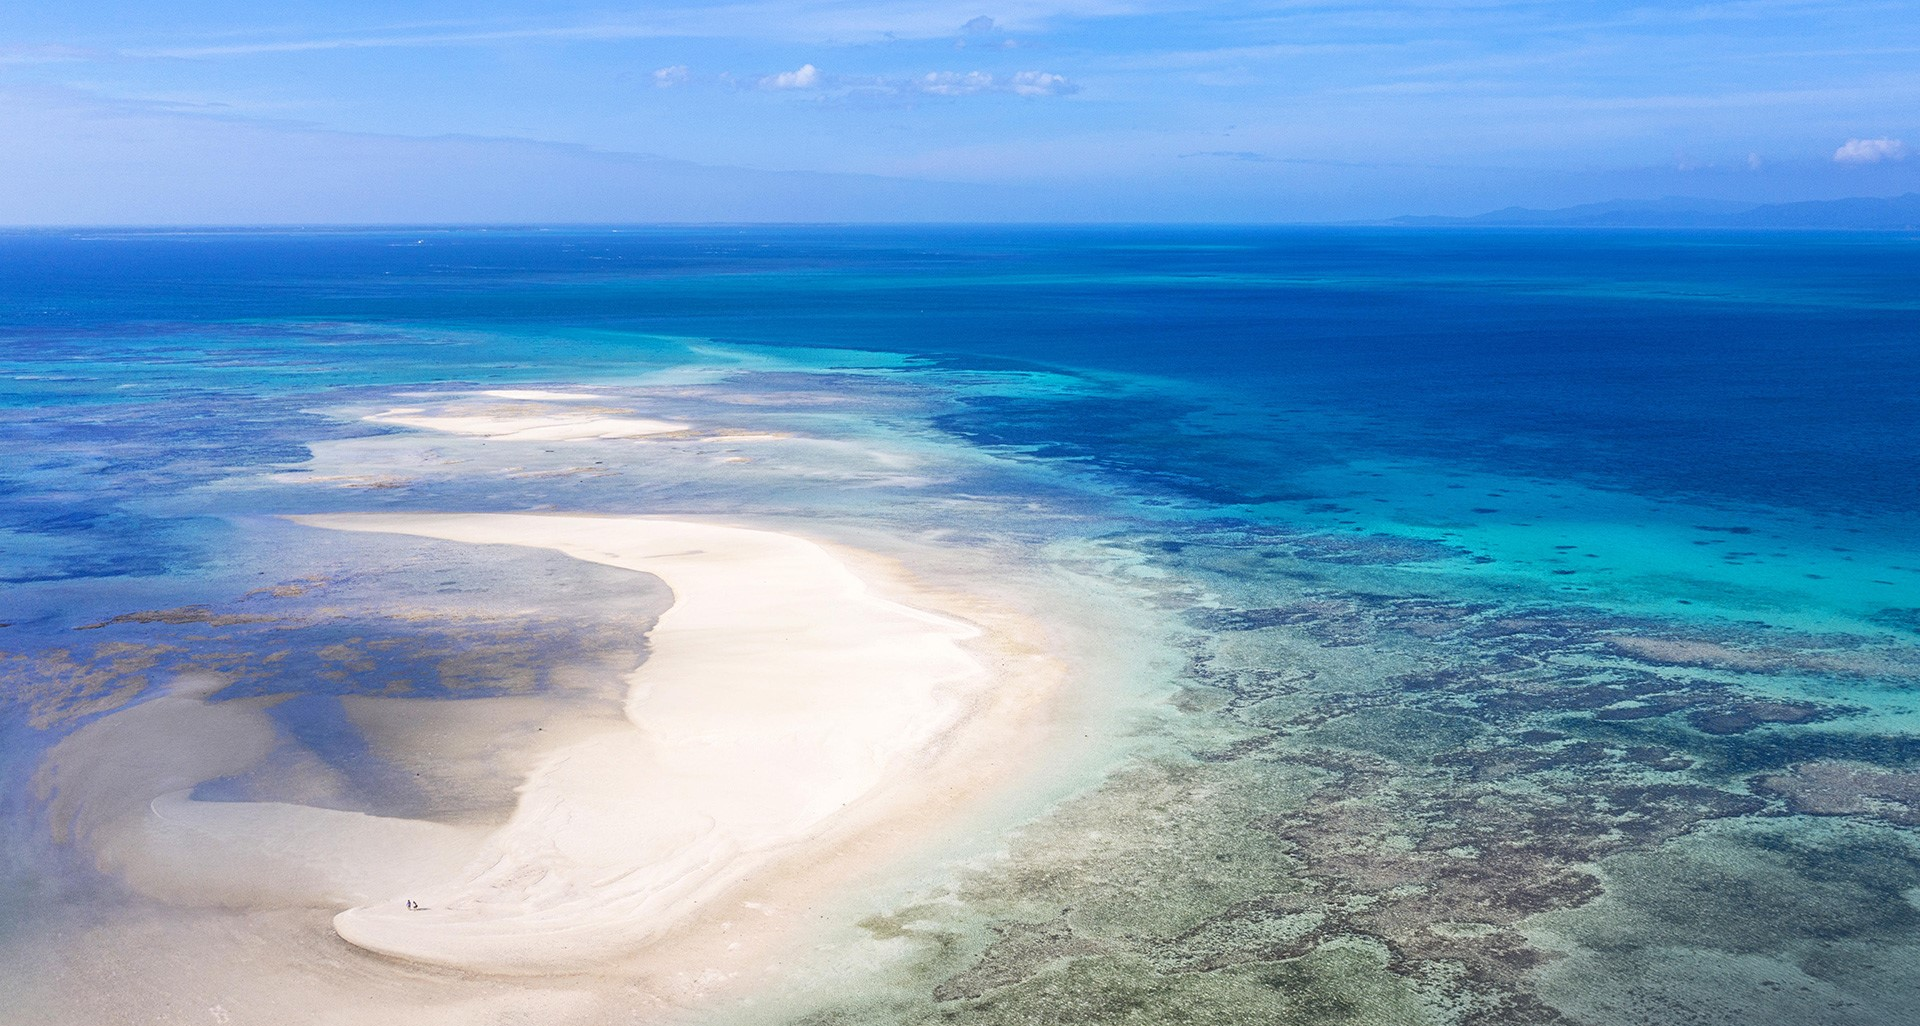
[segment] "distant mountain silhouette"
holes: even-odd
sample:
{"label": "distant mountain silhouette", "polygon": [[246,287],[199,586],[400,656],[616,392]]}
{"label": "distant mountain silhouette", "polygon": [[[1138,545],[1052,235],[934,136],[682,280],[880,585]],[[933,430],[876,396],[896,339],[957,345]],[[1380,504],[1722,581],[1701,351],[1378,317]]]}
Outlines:
{"label": "distant mountain silhouette", "polygon": [[1549,210],[1513,207],[1469,217],[1409,216],[1392,219],[1389,223],[1398,225],[1682,228],[1920,229],[1920,192],[1889,198],[1862,198],[1771,204],[1755,204],[1681,197],[1644,201],[1620,200]]}

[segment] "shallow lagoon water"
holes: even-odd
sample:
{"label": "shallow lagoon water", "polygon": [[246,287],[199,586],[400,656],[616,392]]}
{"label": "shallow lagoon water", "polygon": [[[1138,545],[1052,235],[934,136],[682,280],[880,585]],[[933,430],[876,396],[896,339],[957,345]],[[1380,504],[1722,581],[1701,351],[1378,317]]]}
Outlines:
{"label": "shallow lagoon water", "polygon": [[[1141,678],[1115,687],[1103,756],[1015,800],[1006,815],[849,896],[761,993],[667,1011],[602,995],[547,1009],[555,1021],[626,1021],[631,1013],[708,1022],[1899,1022],[1920,964],[1920,718],[1920,484],[1920,312],[1911,303],[1920,243],[1897,236],[1191,230],[664,229],[635,231],[7,236],[0,564],[6,583],[6,842],[21,896],[0,910],[16,943],[133,913],[79,856],[51,839],[32,781],[40,754],[81,726],[148,699],[182,666],[229,674],[230,699],[271,688],[293,754],[331,768],[313,801],[484,817],[373,759],[335,712],[342,689],[456,697],[611,687],[658,602],[583,564],[525,554],[442,552],[298,529],[276,515],[334,511],[553,510],[769,517],[829,535],[870,530],[1003,553],[1099,581],[1151,613]],[[368,424],[367,413],[509,386],[595,389],[616,405],[738,432],[663,448],[626,440],[516,450]],[[518,1005],[489,983],[448,984],[476,1017]],[[208,785],[206,797],[257,795],[291,773]]]}

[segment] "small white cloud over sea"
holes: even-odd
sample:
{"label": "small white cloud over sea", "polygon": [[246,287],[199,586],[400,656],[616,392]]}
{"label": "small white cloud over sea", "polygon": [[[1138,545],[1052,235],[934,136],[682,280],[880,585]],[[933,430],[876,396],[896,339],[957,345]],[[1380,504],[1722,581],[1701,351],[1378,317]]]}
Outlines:
{"label": "small white cloud over sea", "polygon": [[761,78],[760,83],[762,88],[779,90],[810,89],[819,86],[821,75],[814,65],[808,63],[793,71],[783,72]]}
{"label": "small white cloud over sea", "polygon": [[1076,91],[1078,89],[1062,75],[1035,71],[1016,72],[1010,79],[1010,90],[1016,94],[1029,96],[1060,95]]}
{"label": "small white cloud over sea", "polygon": [[1872,139],[1850,139],[1835,151],[1833,158],[1836,163],[1859,164],[1870,164],[1903,159],[1908,155],[1908,148],[1902,140],[1883,137]]}
{"label": "small white cloud over sea", "polygon": [[991,74],[977,71],[963,73],[955,72],[930,72],[920,78],[915,84],[919,91],[937,95],[967,95],[991,90],[996,82]]}
{"label": "small white cloud over sea", "polygon": [[944,71],[930,72],[908,83],[907,89],[933,95],[958,96],[997,92],[1026,96],[1053,96],[1074,93],[1078,87],[1061,75],[1036,71],[1022,71],[1001,77],[978,70],[965,72]]}
{"label": "small white cloud over sea", "polygon": [[658,69],[653,72],[653,80],[656,87],[663,88],[669,88],[687,81],[691,70],[685,65],[675,65]]}

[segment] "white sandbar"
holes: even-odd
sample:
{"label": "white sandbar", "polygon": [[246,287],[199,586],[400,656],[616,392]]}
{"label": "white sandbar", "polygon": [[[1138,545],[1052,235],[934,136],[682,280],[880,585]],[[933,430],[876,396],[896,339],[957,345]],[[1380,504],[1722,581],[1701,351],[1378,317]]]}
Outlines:
{"label": "white sandbar", "polygon": [[589,393],[562,391],[519,389],[484,390],[481,394],[489,397],[513,400],[534,401],[557,401],[561,402],[582,401],[605,401],[605,396]]}
{"label": "white sandbar", "polygon": [[456,413],[436,413],[423,408],[408,407],[392,409],[365,417],[368,421],[434,431],[494,439],[532,441],[570,441],[600,439],[636,438],[682,432],[691,429],[688,424],[658,419],[608,415],[599,411],[566,409],[523,412],[510,409],[493,412]]}
{"label": "white sandbar", "polygon": [[[339,913],[334,928],[349,942],[389,955],[484,972],[540,972],[586,968],[632,950],[682,921],[704,902],[750,876],[888,780],[924,760],[986,674],[961,645],[976,629],[875,596],[842,562],[807,540],[769,531],[647,518],[514,515],[329,515],[297,518],[303,523],[334,529],[408,534],[470,543],[545,546],[585,560],[656,574],[676,598],[651,635],[651,655],[631,679],[626,711],[630,726],[570,742],[547,757],[522,788],[518,807],[464,870],[432,885]],[[426,909],[405,908],[409,896]]]}

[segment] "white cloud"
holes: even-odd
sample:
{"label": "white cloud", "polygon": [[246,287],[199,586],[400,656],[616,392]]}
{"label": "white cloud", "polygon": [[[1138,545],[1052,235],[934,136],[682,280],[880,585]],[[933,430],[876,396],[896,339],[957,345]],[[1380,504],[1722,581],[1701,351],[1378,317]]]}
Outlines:
{"label": "white cloud", "polygon": [[1014,74],[1009,81],[1009,90],[1017,94],[1027,96],[1060,95],[1076,91],[1078,89],[1062,75],[1035,71],[1022,71]]}
{"label": "white cloud", "polygon": [[951,72],[930,72],[915,82],[915,87],[922,92],[938,95],[968,95],[991,90],[995,84],[993,76],[985,72],[974,71],[965,73]]}
{"label": "white cloud", "polygon": [[941,71],[928,73],[907,83],[906,89],[934,95],[959,96],[986,93],[1008,93],[1024,96],[1045,96],[1064,95],[1077,91],[1078,87],[1061,75],[1035,71],[1018,72],[1008,76],[998,76],[978,70],[966,72]]}
{"label": "white cloud", "polygon": [[1038,71],[1023,71],[1001,76],[982,70],[958,71],[934,71],[912,78],[827,76],[810,63],[795,70],[761,77],[755,82],[759,88],[767,90],[802,90],[825,89],[837,94],[918,94],[953,97],[987,94],[1007,94],[1028,97],[1059,96],[1076,92],[1080,88],[1062,75]]}
{"label": "white cloud", "polygon": [[689,68],[685,65],[675,65],[658,69],[653,72],[653,78],[655,86],[661,88],[668,88],[687,81],[690,73]]}
{"label": "white cloud", "polygon": [[817,87],[820,82],[820,73],[814,65],[808,63],[793,71],[780,73],[762,78],[759,83],[762,88],[781,90],[808,89]]}
{"label": "white cloud", "polygon": [[1907,148],[1902,140],[1882,137],[1874,139],[1851,139],[1835,151],[1833,158],[1834,162],[1852,164],[1870,164],[1893,160],[1903,160],[1907,155]]}

